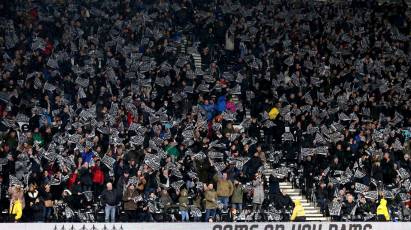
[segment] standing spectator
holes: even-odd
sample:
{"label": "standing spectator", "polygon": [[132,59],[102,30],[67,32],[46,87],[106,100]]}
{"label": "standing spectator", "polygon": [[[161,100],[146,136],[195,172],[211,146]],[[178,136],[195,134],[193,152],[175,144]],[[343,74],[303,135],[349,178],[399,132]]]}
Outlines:
{"label": "standing spectator", "polygon": [[387,207],[387,200],[383,198],[382,198],[378,207],[377,208],[377,220],[382,221],[389,221],[391,219]]}
{"label": "standing spectator", "polygon": [[290,219],[291,221],[302,222],[300,221],[305,221],[305,212],[300,200],[295,200],[294,202],[295,206],[293,210],[292,215]]}
{"label": "standing spectator", "polygon": [[116,210],[118,202],[118,195],[115,189],[113,189],[112,182],[111,184],[110,182],[106,184],[106,190],[103,191],[102,196],[102,202],[105,206],[105,222],[115,222]]}
{"label": "standing spectator", "polygon": [[[35,202],[40,196],[38,189],[37,191],[37,186],[34,184],[30,184],[27,192],[25,197],[26,207],[29,207],[25,209],[23,213],[26,219],[30,221],[31,221],[33,216],[30,214],[34,212],[32,209],[33,205]],[[42,212],[42,215],[44,215],[44,212]]]}
{"label": "standing spectator", "polygon": [[205,198],[206,202],[205,206],[206,212],[205,221],[207,222],[211,220],[209,219],[214,219],[214,218],[216,214],[216,210],[218,206],[217,203],[218,196],[216,190],[215,192],[213,184],[210,183],[207,187],[206,184],[204,188],[205,192]]}
{"label": "standing spectator", "polygon": [[181,217],[182,222],[189,221],[188,207],[189,203],[187,194],[187,190],[185,189],[184,189],[180,191],[180,196],[178,200],[179,204],[179,210]]}
{"label": "standing spectator", "polygon": [[126,191],[129,178],[129,172],[130,171],[126,170],[122,173],[124,174],[118,179],[116,188],[119,194],[120,198],[121,198],[125,191]]}
{"label": "standing spectator", "polygon": [[7,201],[8,203],[8,199],[6,199],[7,189],[7,188],[3,181],[3,177],[1,175],[0,178],[0,210],[3,210],[8,206]]}
{"label": "standing spectator", "polygon": [[44,219],[46,222],[50,220],[52,216],[53,212],[53,208],[54,204],[53,193],[52,195],[50,184],[46,184],[44,187],[44,189],[41,195],[43,200],[44,200],[45,206]]}
{"label": "standing spectator", "polygon": [[321,213],[325,213],[326,210],[328,206],[329,201],[328,200],[329,195],[326,184],[325,183],[321,183],[319,187],[316,192],[316,197],[318,204],[319,204]]}
{"label": "standing spectator", "polygon": [[137,201],[135,200],[139,194],[134,185],[132,184],[130,184],[126,190],[123,197],[123,202],[124,210],[127,216],[127,220],[132,222],[136,221],[136,219]]}
{"label": "standing spectator", "polygon": [[231,197],[232,208],[234,208],[236,209],[236,213],[241,213],[243,208],[243,203],[244,189],[242,185],[239,181],[235,180],[234,182],[234,186],[233,193]]}
{"label": "standing spectator", "polygon": [[229,199],[233,193],[234,187],[233,189],[233,185],[231,181],[227,179],[227,173],[223,173],[222,178],[219,179],[217,185],[217,190],[218,200],[223,204],[223,208],[226,210],[229,204]]}
{"label": "standing spectator", "polygon": [[264,200],[265,195],[264,194],[264,187],[261,175],[262,174],[258,173],[255,176],[255,178],[252,183],[253,187],[253,196],[252,200],[253,206],[253,211],[256,212],[260,212],[261,210],[261,206]]}
{"label": "standing spectator", "polygon": [[394,168],[394,164],[389,153],[385,153],[383,158],[381,162],[381,168],[383,176],[383,180],[384,184],[392,184],[394,181],[396,173]]}
{"label": "standing spectator", "polygon": [[92,178],[91,170],[88,163],[84,163],[79,171],[79,176],[83,192],[87,191],[91,191],[93,183]]}
{"label": "standing spectator", "polygon": [[83,151],[81,155],[83,162],[83,163],[87,163],[90,164],[94,156],[94,153],[90,147],[86,146],[84,152]]}
{"label": "standing spectator", "polygon": [[102,192],[104,185],[104,181],[105,179],[103,169],[102,171],[100,164],[101,162],[98,158],[95,162],[95,165],[93,166],[91,170],[93,186],[92,184],[92,191],[96,193],[96,194],[100,194]]}
{"label": "standing spectator", "polygon": [[34,200],[36,201],[30,203],[30,215],[32,219],[32,221],[39,223],[41,223],[45,221],[44,216],[45,208],[43,202],[38,198]]}
{"label": "standing spectator", "polygon": [[23,213],[22,202],[18,197],[16,194],[12,196],[11,203],[9,211],[10,216],[10,220],[14,221],[15,223],[20,222],[20,220],[22,216]]}

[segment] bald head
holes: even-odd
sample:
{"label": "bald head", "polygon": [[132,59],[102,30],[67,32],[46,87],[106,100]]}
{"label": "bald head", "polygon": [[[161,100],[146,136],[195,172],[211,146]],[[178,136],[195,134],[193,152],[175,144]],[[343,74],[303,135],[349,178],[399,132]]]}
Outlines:
{"label": "bald head", "polygon": [[111,191],[113,189],[112,185],[113,184],[109,182],[109,183],[106,184],[106,187],[108,191]]}

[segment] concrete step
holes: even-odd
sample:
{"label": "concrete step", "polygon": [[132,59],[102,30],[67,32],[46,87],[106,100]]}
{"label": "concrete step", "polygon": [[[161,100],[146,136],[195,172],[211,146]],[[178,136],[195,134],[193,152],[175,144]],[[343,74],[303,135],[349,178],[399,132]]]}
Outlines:
{"label": "concrete step", "polygon": [[326,217],[308,217],[307,216],[306,221],[327,221],[330,219]]}
{"label": "concrete step", "polygon": [[309,213],[321,213],[319,209],[312,207],[304,207],[304,210]]}
{"label": "concrete step", "polygon": [[324,216],[320,213],[316,213],[318,214],[314,213],[309,213],[311,214],[305,213],[306,215],[306,217],[322,217]]}
{"label": "concrete step", "polygon": [[311,203],[301,203],[301,204],[304,208],[307,207],[316,207]]}
{"label": "concrete step", "polygon": [[281,186],[286,185],[291,185],[291,183],[289,182],[279,182],[280,187]]}
{"label": "concrete step", "polygon": [[[288,194],[292,200],[298,200],[302,201],[306,199],[306,198],[300,195],[292,195]],[[300,203],[304,203],[306,202],[302,202]]]}
{"label": "concrete step", "polygon": [[304,203],[312,203],[310,201],[305,199],[305,198],[299,200],[301,201],[299,202]]}
{"label": "concrete step", "polygon": [[306,197],[302,195],[300,191],[287,191],[281,190],[283,194],[286,194],[290,196],[300,196],[304,197],[299,199],[305,199]]}
{"label": "concrete step", "polygon": [[306,215],[310,215],[311,217],[311,214],[320,214],[322,216],[321,212],[319,211],[321,210],[313,209],[306,209],[304,210],[306,214]]}
{"label": "concrete step", "polygon": [[[290,185],[280,185],[280,189],[293,189],[293,187],[290,183]],[[271,171],[272,173],[272,170]]]}
{"label": "concrete step", "polygon": [[292,188],[280,188],[282,192],[300,192],[301,190],[300,189]]}
{"label": "concrete step", "polygon": [[321,214],[320,209],[303,195],[301,193],[301,189],[295,188],[293,188],[292,184],[289,182],[280,182],[280,187],[281,191],[289,195],[292,200],[300,200],[301,204],[304,208],[306,215],[307,222],[308,221],[325,221],[329,220],[328,218],[323,216],[323,214]]}

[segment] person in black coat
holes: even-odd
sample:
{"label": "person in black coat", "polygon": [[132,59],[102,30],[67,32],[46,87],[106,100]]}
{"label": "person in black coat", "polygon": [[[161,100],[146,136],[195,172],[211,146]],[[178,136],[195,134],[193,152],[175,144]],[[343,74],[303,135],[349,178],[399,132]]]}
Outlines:
{"label": "person in black coat", "polygon": [[310,188],[312,188],[314,180],[313,182],[313,179],[314,175],[316,175],[316,167],[318,167],[312,159],[312,157],[311,156],[307,156],[305,161],[303,163],[303,177],[305,178],[306,182],[305,184],[307,189]]}
{"label": "person in black coat", "polygon": [[328,199],[329,195],[329,192],[325,183],[321,183],[316,192],[316,195],[317,201],[320,207],[322,213],[324,213],[327,209],[329,201]]}
{"label": "person in black coat", "polygon": [[248,128],[248,135],[251,137],[257,138],[259,141],[261,137],[260,128],[261,128],[259,124],[258,125],[257,120],[256,118],[252,118],[250,126]]}
{"label": "person in black coat", "polygon": [[125,189],[127,185],[129,178],[129,170],[125,170],[122,175],[117,182],[116,187],[116,188],[119,193],[120,199],[122,199],[122,196],[125,191]]}
{"label": "person in black coat", "polygon": [[91,191],[92,184],[92,177],[90,169],[89,170],[88,165],[86,162],[80,170],[79,169],[80,180],[83,192],[84,191]]}
{"label": "person in black coat", "polygon": [[408,154],[404,154],[403,158],[399,160],[397,164],[399,168],[403,168],[409,172],[411,172],[411,162],[410,158]]}
{"label": "person in black coat", "polygon": [[269,193],[273,195],[278,194],[282,193],[281,192],[279,184],[279,180],[275,177],[272,175],[270,175],[269,180]]}
{"label": "person in black coat", "polygon": [[394,167],[394,164],[391,158],[390,154],[386,153],[385,152],[383,160],[381,162],[381,167],[383,175],[383,180],[384,184],[392,184],[394,181],[396,174]]}
{"label": "person in black coat", "polygon": [[8,189],[8,187],[5,183],[2,176],[0,174],[0,210],[2,210],[9,206],[9,202],[7,198],[6,197]]}
{"label": "person in black coat", "polygon": [[103,203],[105,207],[105,222],[115,222],[115,218],[117,209],[117,205],[119,201],[119,195],[117,192],[117,190],[113,189],[113,187],[112,183],[107,183],[106,186],[106,190],[103,191],[101,198]]}
{"label": "person in black coat", "polygon": [[30,205],[31,214],[30,212],[31,218],[31,220],[35,222],[43,222],[45,221],[44,217],[45,207],[42,201],[41,202],[39,198],[37,198],[34,203],[30,203],[31,207]]}
{"label": "person in black coat", "polygon": [[[351,215],[353,210],[356,205],[356,203],[354,201],[354,197],[350,194],[348,194],[346,200],[343,202],[342,209],[343,216],[347,216]],[[354,214],[355,216],[355,213]]]}
{"label": "person in black coat", "polygon": [[259,156],[259,153],[257,152],[255,152],[252,158],[244,165],[243,170],[246,175],[250,178],[254,175],[262,165],[262,162]]}

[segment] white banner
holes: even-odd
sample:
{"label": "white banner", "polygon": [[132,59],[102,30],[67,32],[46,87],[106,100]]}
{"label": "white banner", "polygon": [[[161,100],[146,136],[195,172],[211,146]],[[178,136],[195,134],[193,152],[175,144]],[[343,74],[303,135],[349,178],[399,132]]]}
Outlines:
{"label": "white banner", "polygon": [[363,222],[316,222],[294,223],[287,222],[259,223],[236,223],[28,223],[14,224],[0,223],[0,230],[189,230],[193,229],[198,230],[390,230],[411,230],[411,222]]}

